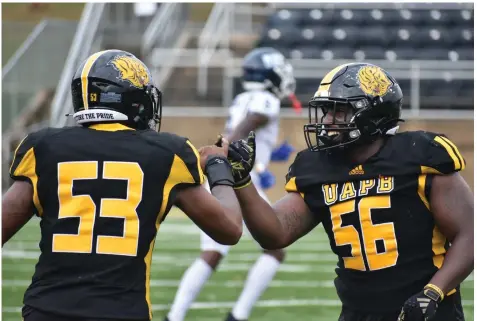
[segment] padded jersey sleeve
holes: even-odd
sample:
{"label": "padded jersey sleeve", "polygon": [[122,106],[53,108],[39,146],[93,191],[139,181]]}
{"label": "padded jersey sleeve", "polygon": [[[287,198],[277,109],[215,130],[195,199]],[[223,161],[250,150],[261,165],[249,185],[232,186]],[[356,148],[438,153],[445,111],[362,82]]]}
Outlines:
{"label": "padded jersey sleeve", "polygon": [[424,163],[421,167],[421,172],[424,174],[444,174],[444,175],[464,170],[466,165],[465,161],[456,145],[448,138],[444,135],[440,134],[427,133],[427,137],[429,141],[428,148],[426,154],[426,159]]}
{"label": "padded jersey sleeve", "polygon": [[[301,153],[298,153],[298,154],[294,161],[289,168],[288,172],[286,175],[286,182],[285,189],[287,192],[291,192],[298,193],[303,197],[304,197],[304,193],[299,187],[302,179],[301,175],[298,170],[301,160]],[[298,183],[297,185],[297,181],[298,179]]]}
{"label": "padded jersey sleeve", "polygon": [[9,173],[12,179],[15,180],[29,181],[30,183],[35,184],[37,180],[37,176],[36,169],[37,160],[35,156],[35,148],[39,140],[40,135],[36,132],[27,135],[19,144],[15,150],[13,160],[10,167]]}
{"label": "padded jersey sleeve", "polygon": [[48,129],[44,129],[27,135],[19,144],[14,153],[14,157],[10,167],[9,173],[11,178],[16,181],[27,181],[33,186],[33,198],[32,200],[35,208],[35,215],[41,216],[43,212],[38,193],[38,178],[37,167],[38,161],[36,154],[40,139],[44,136]]}
{"label": "padded jersey sleeve", "polygon": [[200,165],[200,156],[198,151],[192,143],[186,138],[185,141],[181,148],[175,153],[174,159],[171,170],[171,174],[176,184],[197,185],[203,184],[204,180],[204,175]]}

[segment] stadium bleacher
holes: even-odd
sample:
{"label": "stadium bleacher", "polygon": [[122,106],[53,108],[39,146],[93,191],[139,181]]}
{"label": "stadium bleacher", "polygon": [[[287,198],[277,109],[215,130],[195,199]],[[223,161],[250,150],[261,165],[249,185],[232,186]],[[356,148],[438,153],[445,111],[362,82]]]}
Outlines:
{"label": "stadium bleacher", "polygon": [[[472,10],[461,8],[437,9],[431,7],[415,9],[397,8],[389,9],[356,8],[352,9],[326,8],[286,8],[278,9],[269,16],[257,45],[275,47],[291,59],[315,59],[328,60],[343,59],[356,61],[375,60],[386,60],[390,62],[402,60],[435,60],[451,62],[473,60],[473,31],[474,16]],[[420,95],[427,98],[422,104],[422,108],[443,108],[466,109],[473,108],[473,79],[457,79],[450,73],[441,73],[438,79],[420,79]],[[300,78],[297,83],[298,94],[306,92],[308,96],[316,87],[316,79]],[[411,83],[409,79],[396,77],[400,83],[403,91],[409,95]],[[455,100],[455,95],[462,99]]]}

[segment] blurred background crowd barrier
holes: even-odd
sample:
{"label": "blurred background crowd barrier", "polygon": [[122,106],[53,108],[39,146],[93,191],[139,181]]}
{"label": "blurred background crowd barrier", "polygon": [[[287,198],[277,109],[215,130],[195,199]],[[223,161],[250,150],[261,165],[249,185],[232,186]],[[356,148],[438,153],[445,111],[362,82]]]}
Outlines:
{"label": "blurred background crowd barrier", "polygon": [[[189,137],[197,145],[210,143],[223,128],[228,107],[234,96],[241,91],[241,59],[251,49],[258,46],[271,46],[283,52],[291,60],[297,80],[297,95],[305,107],[325,74],[337,65],[352,61],[366,61],[380,65],[397,78],[405,94],[403,130],[422,129],[445,133],[455,141],[468,162],[464,177],[473,189],[474,29],[473,3],[371,3],[367,4],[323,3],[309,4],[213,3],[204,4],[172,3],[121,3],[117,4],[91,3],[87,4],[67,3],[24,4],[2,4],[2,84],[2,141],[3,189],[9,187],[8,168],[15,146],[28,132],[47,126],[72,125],[72,119],[64,116],[72,110],[70,95],[70,81],[77,66],[92,52],[114,48],[130,51],[146,62],[152,71],[156,84],[163,92],[164,116],[163,129]],[[307,119],[307,108],[301,116],[294,113],[286,101],[283,111],[281,138],[287,139],[298,149],[305,147],[302,128]],[[269,193],[273,201],[283,195],[283,184],[288,163],[273,164],[271,169],[277,176],[277,184]]]}

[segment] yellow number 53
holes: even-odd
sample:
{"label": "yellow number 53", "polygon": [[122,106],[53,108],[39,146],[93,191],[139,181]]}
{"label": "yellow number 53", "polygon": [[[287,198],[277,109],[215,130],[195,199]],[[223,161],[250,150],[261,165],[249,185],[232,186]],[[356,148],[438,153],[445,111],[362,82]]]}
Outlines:
{"label": "yellow number 53", "polygon": [[[58,219],[62,220],[79,217],[78,234],[53,234],[52,251],[67,253],[93,253],[93,235],[96,212],[96,206],[90,195],[73,195],[73,184],[75,180],[91,180],[98,179],[98,161],[85,161],[83,162],[64,162],[58,164],[58,188],[59,214]],[[144,174],[138,163],[124,162],[109,162],[105,161],[103,167],[102,177],[106,179],[121,180],[127,180],[127,199],[102,199],[99,212],[100,217],[124,219],[124,229],[123,236],[117,236],[97,235],[96,253],[101,254],[132,256],[137,255],[140,224],[136,210],[142,199],[143,179]]]}

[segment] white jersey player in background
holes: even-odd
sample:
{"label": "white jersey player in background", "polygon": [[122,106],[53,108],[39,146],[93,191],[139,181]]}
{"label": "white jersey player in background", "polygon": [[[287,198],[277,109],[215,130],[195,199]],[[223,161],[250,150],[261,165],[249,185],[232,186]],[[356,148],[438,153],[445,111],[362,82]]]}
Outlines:
{"label": "white jersey player in background", "polygon": [[[294,94],[295,84],[292,67],[280,52],[272,48],[257,48],[246,55],[242,63],[244,92],[236,96],[229,112],[229,117],[225,127],[225,137],[230,141],[247,137],[250,131],[255,131],[257,150],[255,170],[251,174],[252,179],[260,195],[268,201],[267,197],[260,187],[259,171],[266,169],[270,161],[271,154],[278,137],[279,125],[280,101],[286,97],[291,99],[296,109],[301,108]],[[182,321],[191,305],[212,273],[218,266],[223,257],[228,253],[230,247],[216,242],[205,233],[201,231],[201,255],[188,269],[183,276],[171,308],[165,320],[172,321]],[[263,253],[251,268],[241,294],[234,307],[227,317],[226,321],[247,320],[255,303],[270,283],[284,258],[284,250],[271,251],[262,249]]]}

